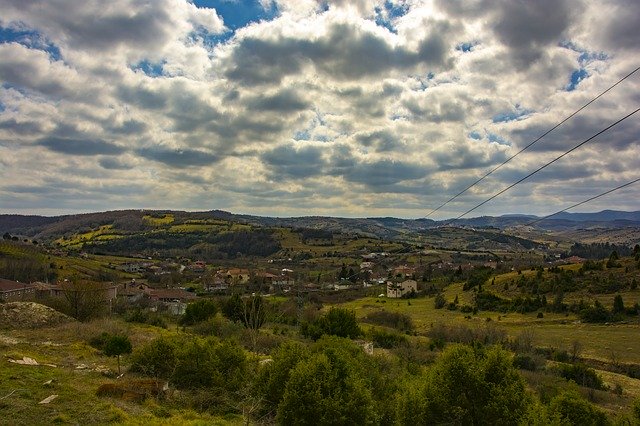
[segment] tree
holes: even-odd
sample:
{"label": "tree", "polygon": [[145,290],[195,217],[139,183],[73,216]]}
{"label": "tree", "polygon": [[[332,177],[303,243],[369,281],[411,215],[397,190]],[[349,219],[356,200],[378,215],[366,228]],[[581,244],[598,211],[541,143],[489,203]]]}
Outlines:
{"label": "tree", "polygon": [[361,373],[354,366],[349,356],[342,351],[328,349],[298,363],[291,372],[285,388],[282,400],[278,407],[277,414],[277,423],[282,424],[347,425],[373,423],[375,418],[373,400],[371,390]]}
{"label": "tree", "polygon": [[549,417],[559,419],[559,424],[565,424],[589,426],[603,426],[609,424],[606,416],[603,412],[587,401],[582,398],[577,392],[565,392],[552,399],[549,405]]}
{"label": "tree", "polygon": [[398,399],[397,420],[398,424],[466,424],[475,425],[518,424],[527,412],[531,401],[526,392],[524,381],[513,365],[509,353],[498,347],[488,349],[459,345],[448,347],[429,371],[418,380],[408,383]]}
{"label": "tree", "polygon": [[283,398],[286,386],[292,371],[298,363],[309,358],[311,354],[308,348],[296,342],[286,342],[280,346],[272,356],[273,361],[266,364],[260,373],[256,382],[257,392],[261,399],[262,413],[267,414],[279,405]]}
{"label": "tree", "polygon": [[65,305],[62,309],[69,315],[80,321],[85,321],[100,315],[107,310],[108,302],[107,304],[108,291],[102,284],[83,280],[72,279],[71,281],[66,280],[59,284],[63,292]]}
{"label": "tree", "polygon": [[185,312],[180,321],[181,324],[186,325],[192,325],[206,320],[214,316],[217,312],[217,305],[212,299],[201,299],[187,305]]}
{"label": "tree", "polygon": [[617,294],[614,298],[613,304],[613,308],[612,310],[613,314],[620,314],[625,312],[625,309],[623,300],[621,295]]}
{"label": "tree", "polygon": [[301,327],[301,333],[305,336],[317,340],[323,335],[331,335],[348,338],[356,338],[362,335],[362,331],[358,325],[354,311],[341,308],[331,308],[331,310],[313,322],[304,322]]}
{"label": "tree", "polygon": [[130,354],[132,351],[132,345],[130,340],[128,336],[122,335],[109,335],[105,340],[103,349],[103,353],[108,356],[116,356],[118,365],[118,374],[120,374],[120,355],[126,354]]}

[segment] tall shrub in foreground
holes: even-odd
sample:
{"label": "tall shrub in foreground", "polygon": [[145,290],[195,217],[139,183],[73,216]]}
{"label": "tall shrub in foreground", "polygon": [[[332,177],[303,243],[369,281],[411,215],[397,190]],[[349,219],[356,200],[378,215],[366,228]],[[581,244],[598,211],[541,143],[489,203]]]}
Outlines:
{"label": "tall shrub in foreground", "polygon": [[408,383],[398,397],[397,414],[397,422],[404,425],[423,424],[463,424],[478,425],[517,424],[527,412],[530,400],[525,391],[524,381],[512,364],[509,353],[500,348],[480,349],[468,346],[457,345],[448,348],[428,371],[419,380]]}
{"label": "tall shrub in foreground", "polygon": [[306,322],[301,325],[301,332],[304,336],[315,340],[319,339],[322,335],[331,335],[348,338],[356,338],[362,335],[362,331],[358,325],[354,311],[342,308],[332,308],[326,313],[319,318],[312,322]]}

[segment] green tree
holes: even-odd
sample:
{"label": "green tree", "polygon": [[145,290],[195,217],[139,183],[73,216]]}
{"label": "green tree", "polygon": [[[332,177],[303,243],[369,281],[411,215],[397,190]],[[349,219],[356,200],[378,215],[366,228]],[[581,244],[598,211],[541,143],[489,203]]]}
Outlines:
{"label": "green tree", "polygon": [[592,404],[585,400],[576,392],[565,392],[552,399],[549,405],[549,417],[560,419],[561,424],[565,424],[587,426],[604,426],[610,424],[606,415]]}
{"label": "green tree", "polygon": [[625,309],[623,300],[621,295],[617,294],[614,298],[613,304],[613,308],[612,310],[613,314],[620,314],[625,312]]}
{"label": "green tree", "polygon": [[272,362],[268,363],[262,368],[256,381],[256,392],[259,396],[261,400],[261,413],[266,416],[273,410],[277,408],[283,398],[286,386],[292,370],[296,367],[298,363],[309,358],[312,354],[307,347],[295,342],[287,342],[280,346],[272,356]]}
{"label": "green tree", "polygon": [[140,373],[157,378],[168,380],[171,378],[175,370],[178,358],[178,347],[182,345],[181,339],[160,337],[136,349],[132,356],[132,360],[131,371]]}
{"label": "green tree", "polygon": [[509,353],[498,347],[486,349],[457,345],[446,349],[430,370],[418,381],[409,383],[398,399],[397,420],[398,424],[461,424],[478,425],[517,424],[527,412],[531,400],[526,394],[524,381],[512,364]]}
{"label": "green tree", "polygon": [[130,354],[132,351],[132,345],[130,340],[128,336],[122,335],[110,335],[104,340],[103,353],[108,356],[113,356],[117,357],[118,371],[119,375],[121,371],[120,364],[120,356],[124,354]]}
{"label": "green tree", "polygon": [[342,308],[332,308],[326,313],[316,320],[312,322],[306,322],[301,325],[301,333],[305,336],[317,340],[323,335],[331,335],[348,338],[356,338],[362,335],[362,331],[358,325],[354,311]]}
{"label": "green tree", "polygon": [[186,325],[192,325],[206,320],[216,315],[217,311],[217,305],[212,299],[201,299],[187,305],[185,312],[180,321],[181,324]]}
{"label": "green tree", "polygon": [[309,359],[299,362],[293,370],[286,386],[282,401],[278,406],[277,415],[278,424],[288,424],[303,425],[307,424],[320,425],[338,425],[369,424],[375,420],[371,391],[363,377],[353,367],[349,360],[338,351],[326,351],[311,356]]}

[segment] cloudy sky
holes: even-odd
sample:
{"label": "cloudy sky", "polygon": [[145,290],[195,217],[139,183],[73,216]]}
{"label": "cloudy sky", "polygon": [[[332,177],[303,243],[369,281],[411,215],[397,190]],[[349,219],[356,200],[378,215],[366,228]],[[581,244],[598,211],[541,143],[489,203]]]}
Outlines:
{"label": "cloudy sky", "polygon": [[[284,216],[313,215],[422,217],[640,65],[640,1],[518,0],[216,0],[0,0],[0,213],[52,214],[134,208],[199,210],[222,209],[237,213]],[[640,112],[472,214],[551,213],[640,176]],[[640,70],[568,123],[433,216],[438,219],[456,216],[640,106]],[[584,206],[583,210],[640,210],[640,184]]]}

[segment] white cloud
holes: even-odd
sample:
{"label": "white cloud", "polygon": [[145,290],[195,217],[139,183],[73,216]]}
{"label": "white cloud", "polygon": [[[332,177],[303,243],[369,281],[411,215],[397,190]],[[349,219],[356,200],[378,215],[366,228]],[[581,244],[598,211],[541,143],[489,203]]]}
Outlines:
{"label": "white cloud", "polygon": [[[499,0],[457,1],[262,1],[266,11],[274,7],[279,12],[273,19],[252,23],[230,34],[217,11],[182,0],[31,1],[4,0],[1,26],[32,33],[28,38],[0,44],[0,204],[6,211],[61,211],[134,207],[207,209],[220,208],[247,213],[276,214],[397,215],[419,217],[484,174],[637,66],[638,36],[634,26],[640,12],[634,2],[583,2],[580,8],[566,2],[516,3]],[[638,165],[638,121],[628,121],[530,181],[484,207],[476,213],[549,213],[593,192],[630,180]],[[640,75],[636,75],[444,210],[442,215],[455,216],[638,106]],[[630,208],[626,197],[618,204]],[[571,84],[572,73],[581,77]]]}

